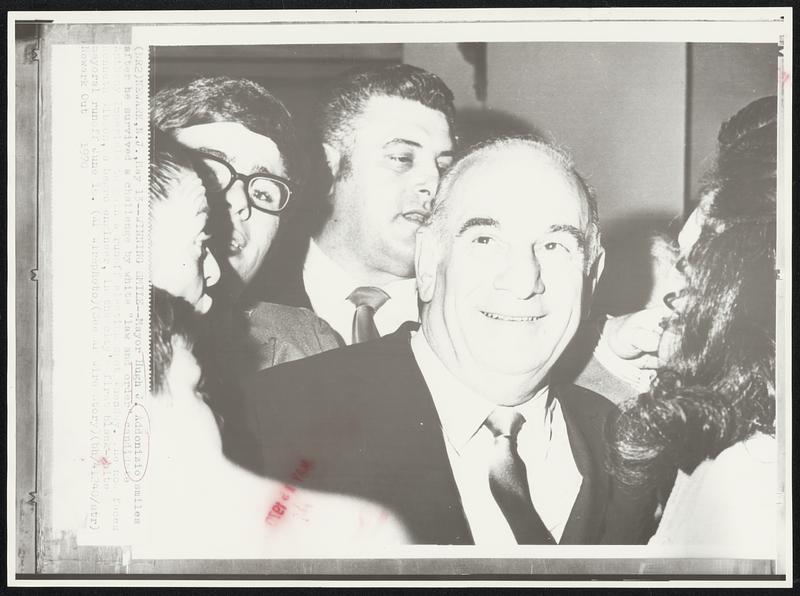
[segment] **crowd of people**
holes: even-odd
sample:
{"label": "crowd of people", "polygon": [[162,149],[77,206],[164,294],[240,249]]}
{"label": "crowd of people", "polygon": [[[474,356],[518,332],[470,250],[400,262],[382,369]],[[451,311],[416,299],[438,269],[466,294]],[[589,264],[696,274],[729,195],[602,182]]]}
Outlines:
{"label": "crowd of people", "polygon": [[[265,88],[248,79],[206,78],[156,92],[151,105],[152,394],[147,405],[152,422],[150,488],[155,496],[154,536],[188,552],[256,556],[296,547],[414,544],[650,544],[708,548],[707,552],[774,558],[779,520],[775,414],[776,98],[756,100],[721,126],[715,167],[708,173],[699,203],[673,245],[661,242],[663,301],[618,318],[591,314],[591,297],[604,266],[597,197],[568,153],[549,138],[504,134],[465,148],[458,144],[452,93],[436,74],[400,64],[348,71],[320,98],[315,129],[318,148],[301,147],[288,109]],[[578,370],[562,366],[565,354],[580,343],[590,355]]]}

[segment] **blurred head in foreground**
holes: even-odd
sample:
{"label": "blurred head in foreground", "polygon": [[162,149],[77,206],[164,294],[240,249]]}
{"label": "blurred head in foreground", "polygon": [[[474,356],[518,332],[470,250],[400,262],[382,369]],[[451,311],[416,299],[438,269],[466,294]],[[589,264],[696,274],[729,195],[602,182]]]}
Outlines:
{"label": "blurred head in foreground", "polygon": [[213,413],[206,403],[201,391],[202,371],[194,352],[198,315],[186,301],[153,286],[151,296],[151,397],[147,406],[153,428],[163,430],[157,436],[173,445],[172,453],[188,451],[198,454],[202,450],[221,454],[221,442],[219,430]]}
{"label": "blurred head in foreground", "polygon": [[208,247],[209,235],[207,231],[209,209],[204,186],[195,171],[187,151],[167,136],[154,131],[151,142],[150,179],[149,193],[150,208],[151,280],[153,285],[185,300],[201,313],[207,312],[211,307],[212,299],[206,291],[219,280],[220,272],[218,263]]}

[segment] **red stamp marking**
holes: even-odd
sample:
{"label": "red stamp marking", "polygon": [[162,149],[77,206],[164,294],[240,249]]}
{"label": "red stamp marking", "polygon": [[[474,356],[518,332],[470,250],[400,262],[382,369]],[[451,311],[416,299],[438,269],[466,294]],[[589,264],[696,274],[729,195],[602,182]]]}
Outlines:
{"label": "red stamp marking", "polygon": [[100,465],[105,468],[106,468],[111,465],[111,461],[106,458],[105,456],[102,456],[96,460],[96,463]]}
{"label": "red stamp marking", "polygon": [[287,505],[293,495],[297,489],[296,485],[301,483],[307,475],[313,468],[313,464],[310,460],[302,459],[291,475],[290,477],[296,484],[284,484],[277,498],[271,505],[267,513],[265,520],[268,525],[275,525],[284,517],[288,509]]}

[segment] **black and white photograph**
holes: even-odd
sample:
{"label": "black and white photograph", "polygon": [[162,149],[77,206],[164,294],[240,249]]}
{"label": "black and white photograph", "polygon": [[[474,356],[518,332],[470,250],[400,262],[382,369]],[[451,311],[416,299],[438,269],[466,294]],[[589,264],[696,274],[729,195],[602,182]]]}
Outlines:
{"label": "black and white photograph", "polygon": [[791,201],[792,9],[521,9],[9,14],[9,258],[8,473],[9,585],[285,585],[304,582],[424,585],[563,585],[790,586],[792,582],[791,465]]}

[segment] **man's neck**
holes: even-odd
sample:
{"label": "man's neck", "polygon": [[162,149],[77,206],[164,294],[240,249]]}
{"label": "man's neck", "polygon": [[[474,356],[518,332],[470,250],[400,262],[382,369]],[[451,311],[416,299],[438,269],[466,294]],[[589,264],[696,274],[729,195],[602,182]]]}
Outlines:
{"label": "man's neck", "polygon": [[320,250],[332,261],[361,285],[366,285],[380,287],[409,278],[398,276],[388,272],[374,269],[363,262],[363,254],[357,251],[350,245],[341,239],[338,234],[330,233],[327,227],[323,227],[319,234],[311,238]]}

